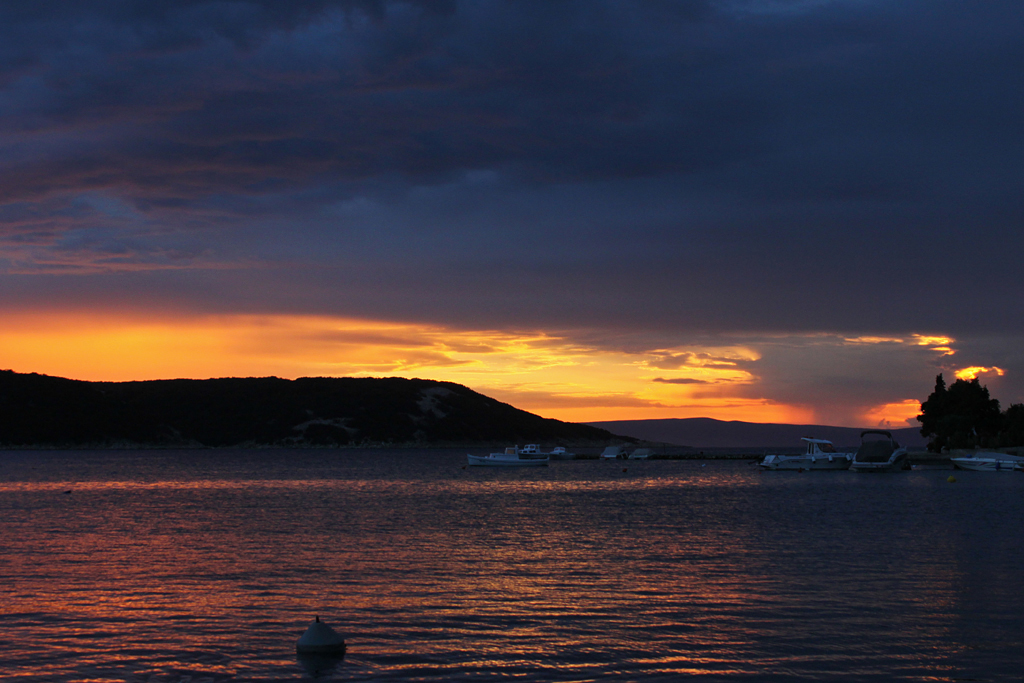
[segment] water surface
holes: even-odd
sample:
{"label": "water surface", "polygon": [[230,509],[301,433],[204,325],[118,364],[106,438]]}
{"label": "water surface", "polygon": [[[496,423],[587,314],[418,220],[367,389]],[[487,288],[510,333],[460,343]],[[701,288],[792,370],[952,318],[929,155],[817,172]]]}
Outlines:
{"label": "water surface", "polygon": [[[1024,474],[974,473],[927,470],[886,475],[762,472],[743,461],[553,462],[549,468],[517,470],[466,469],[462,451],[255,450],[241,451],[0,452],[0,672],[5,681],[288,681],[305,679],[395,681],[525,680],[532,681],[765,681],[1018,680],[1024,665],[1024,549]],[[343,662],[299,661],[293,644],[316,613],[346,635],[350,652]]]}

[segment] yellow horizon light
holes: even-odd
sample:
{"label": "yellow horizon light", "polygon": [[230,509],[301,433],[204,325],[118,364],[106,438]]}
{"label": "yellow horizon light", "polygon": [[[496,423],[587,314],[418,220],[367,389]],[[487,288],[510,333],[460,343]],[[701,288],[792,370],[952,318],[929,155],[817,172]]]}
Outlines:
{"label": "yellow horizon light", "polygon": [[777,403],[764,399],[734,400],[724,399],[720,402],[707,401],[693,404],[665,405],[647,407],[615,406],[551,409],[531,408],[524,402],[515,406],[544,416],[571,422],[593,422],[627,420],[710,418],[725,421],[736,421],[757,423],[805,424],[812,421],[813,411],[802,407]]}
{"label": "yellow horizon light", "polygon": [[809,423],[815,412],[806,406],[779,403],[749,392],[760,379],[746,366],[762,357],[755,348],[744,346],[697,346],[635,351],[581,344],[568,336],[531,331],[459,330],[432,325],[317,316],[257,315],[130,315],[76,311],[63,313],[6,313],[0,333],[0,367],[89,381],[128,381],[186,378],[275,376],[290,379],[304,376],[421,378],[455,382],[545,417],[580,422],[604,420],[703,417],[754,422]]}

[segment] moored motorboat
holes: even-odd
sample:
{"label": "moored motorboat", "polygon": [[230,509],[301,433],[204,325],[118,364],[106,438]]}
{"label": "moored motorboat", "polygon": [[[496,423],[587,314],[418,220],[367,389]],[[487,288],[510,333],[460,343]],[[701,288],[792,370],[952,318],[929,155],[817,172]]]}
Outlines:
{"label": "moored motorboat", "polygon": [[[855,454],[850,465],[851,470],[859,472],[894,472],[909,469],[908,454],[907,448],[901,446],[892,436],[891,432],[884,430],[866,430],[861,432],[862,444]],[[868,436],[881,438],[874,438],[866,439]]]}
{"label": "moored motorboat", "polygon": [[600,455],[600,459],[608,460],[615,459],[625,459],[627,455],[622,446],[607,446]]}
{"label": "moored motorboat", "polygon": [[575,453],[566,451],[565,447],[556,447],[549,453],[549,458],[553,460],[574,460],[576,456]]}
{"label": "moored motorboat", "polygon": [[951,458],[954,468],[963,470],[980,471],[1013,471],[1017,469],[1024,469],[1024,457],[996,452],[977,452],[967,456]]}
{"label": "moored motorboat", "polygon": [[648,460],[653,453],[652,449],[645,448],[639,448],[629,454],[628,459],[631,460]]}
{"label": "moored motorboat", "polygon": [[803,437],[800,439],[806,443],[805,452],[801,454],[781,455],[766,455],[759,465],[762,469],[771,470],[791,470],[795,471],[814,470],[846,470],[851,466],[852,454],[838,452],[830,440]]}
{"label": "moored motorboat", "polygon": [[473,466],[508,467],[548,466],[549,458],[546,454],[535,454],[523,453],[521,449],[514,447],[507,447],[503,453],[492,453],[485,456],[477,456],[467,453],[468,465]]}

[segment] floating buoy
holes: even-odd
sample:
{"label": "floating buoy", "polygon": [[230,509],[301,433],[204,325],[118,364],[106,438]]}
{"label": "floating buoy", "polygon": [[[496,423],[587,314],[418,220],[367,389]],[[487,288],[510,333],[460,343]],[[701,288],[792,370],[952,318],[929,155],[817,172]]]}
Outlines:
{"label": "floating buoy", "polygon": [[947,478],[947,482],[951,483],[955,483],[957,481],[955,477],[952,475],[951,475]]}
{"label": "floating buoy", "polygon": [[628,472],[627,471],[627,468],[623,468],[622,471],[624,473]]}
{"label": "floating buoy", "polygon": [[315,620],[298,640],[296,646],[296,651],[301,654],[315,654],[341,656],[345,655],[346,645],[344,639],[329,626],[321,622],[317,615]]}

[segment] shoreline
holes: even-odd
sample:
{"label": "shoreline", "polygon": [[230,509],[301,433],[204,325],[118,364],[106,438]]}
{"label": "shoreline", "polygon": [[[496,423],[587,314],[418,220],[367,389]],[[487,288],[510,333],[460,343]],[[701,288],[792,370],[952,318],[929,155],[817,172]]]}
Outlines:
{"label": "shoreline", "polygon": [[[493,449],[503,449],[504,445],[493,443],[433,444],[396,444],[382,443],[351,445],[282,444],[243,444],[228,446],[206,446],[194,444],[139,444],[123,443],[60,445],[56,444],[22,445],[0,445],[0,452],[47,452],[70,451],[83,452],[166,451],[195,451],[224,452],[257,450],[264,451],[326,451],[345,452],[368,451],[485,451]],[[662,445],[653,447],[649,460],[736,460],[759,461],[768,453],[788,453],[793,449],[764,447],[711,448],[705,449]],[[909,461],[915,464],[930,465],[950,464],[951,458],[966,454],[973,451],[938,453],[919,450],[909,452]],[[603,446],[583,445],[579,446],[565,445],[571,452],[575,449],[575,457],[571,460],[599,460]]]}

